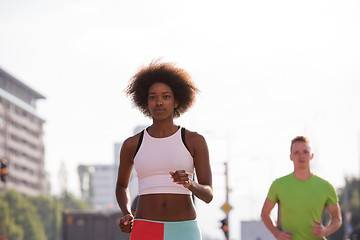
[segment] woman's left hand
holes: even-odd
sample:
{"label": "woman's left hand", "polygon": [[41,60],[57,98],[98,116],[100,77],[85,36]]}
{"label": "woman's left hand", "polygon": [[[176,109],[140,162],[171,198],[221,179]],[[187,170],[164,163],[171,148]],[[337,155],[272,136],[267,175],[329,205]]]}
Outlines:
{"label": "woman's left hand", "polygon": [[190,179],[190,175],[184,170],[176,170],[175,172],[171,171],[169,173],[174,182],[178,184],[182,184],[185,188],[189,188],[192,185],[193,181],[194,180]]}

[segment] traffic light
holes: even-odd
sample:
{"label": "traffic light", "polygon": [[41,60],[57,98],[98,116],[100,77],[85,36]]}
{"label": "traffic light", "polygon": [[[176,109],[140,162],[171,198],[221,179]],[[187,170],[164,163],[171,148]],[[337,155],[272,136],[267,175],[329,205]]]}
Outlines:
{"label": "traffic light", "polygon": [[2,182],[6,182],[7,176],[7,164],[5,160],[1,160],[1,167],[0,169],[1,173],[0,171],[1,175],[1,180]]}
{"label": "traffic light", "polygon": [[222,220],[221,221],[222,225],[221,228],[223,231],[226,237],[227,240],[229,238],[228,233],[229,228],[228,225],[228,219],[226,218]]}

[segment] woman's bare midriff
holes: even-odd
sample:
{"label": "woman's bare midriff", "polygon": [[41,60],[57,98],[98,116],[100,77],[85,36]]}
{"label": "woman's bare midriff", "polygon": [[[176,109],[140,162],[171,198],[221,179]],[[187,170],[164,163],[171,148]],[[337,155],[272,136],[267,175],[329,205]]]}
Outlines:
{"label": "woman's bare midriff", "polygon": [[190,195],[178,194],[149,194],[145,195],[141,195],[139,198],[135,215],[135,218],[140,219],[144,219],[162,221],[181,221],[192,220],[196,219],[196,212]]}

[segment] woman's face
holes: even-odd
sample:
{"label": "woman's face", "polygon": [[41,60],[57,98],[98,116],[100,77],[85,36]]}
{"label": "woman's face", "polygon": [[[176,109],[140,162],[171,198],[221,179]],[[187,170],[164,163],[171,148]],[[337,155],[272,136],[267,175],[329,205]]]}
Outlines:
{"label": "woman's face", "polygon": [[148,94],[148,108],[150,112],[153,119],[157,119],[160,120],[168,118],[173,118],[174,114],[174,110],[178,105],[177,101],[175,99],[174,94],[171,88],[167,84],[159,82],[152,84],[149,89]]}

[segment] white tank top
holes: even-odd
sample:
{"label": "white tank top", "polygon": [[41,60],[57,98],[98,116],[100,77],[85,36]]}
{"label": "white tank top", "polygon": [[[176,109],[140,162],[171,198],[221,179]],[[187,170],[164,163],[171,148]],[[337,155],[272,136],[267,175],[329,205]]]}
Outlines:
{"label": "white tank top", "polygon": [[174,183],[169,172],[179,170],[184,170],[190,174],[190,178],[192,179],[194,171],[194,167],[193,158],[183,142],[181,134],[181,127],[179,130],[171,136],[163,138],[154,138],[149,135],[145,128],[142,142],[134,158],[134,166],[138,177],[139,191],[139,195],[150,194],[172,193],[177,194],[191,194],[191,191],[186,188],[181,184]]}

